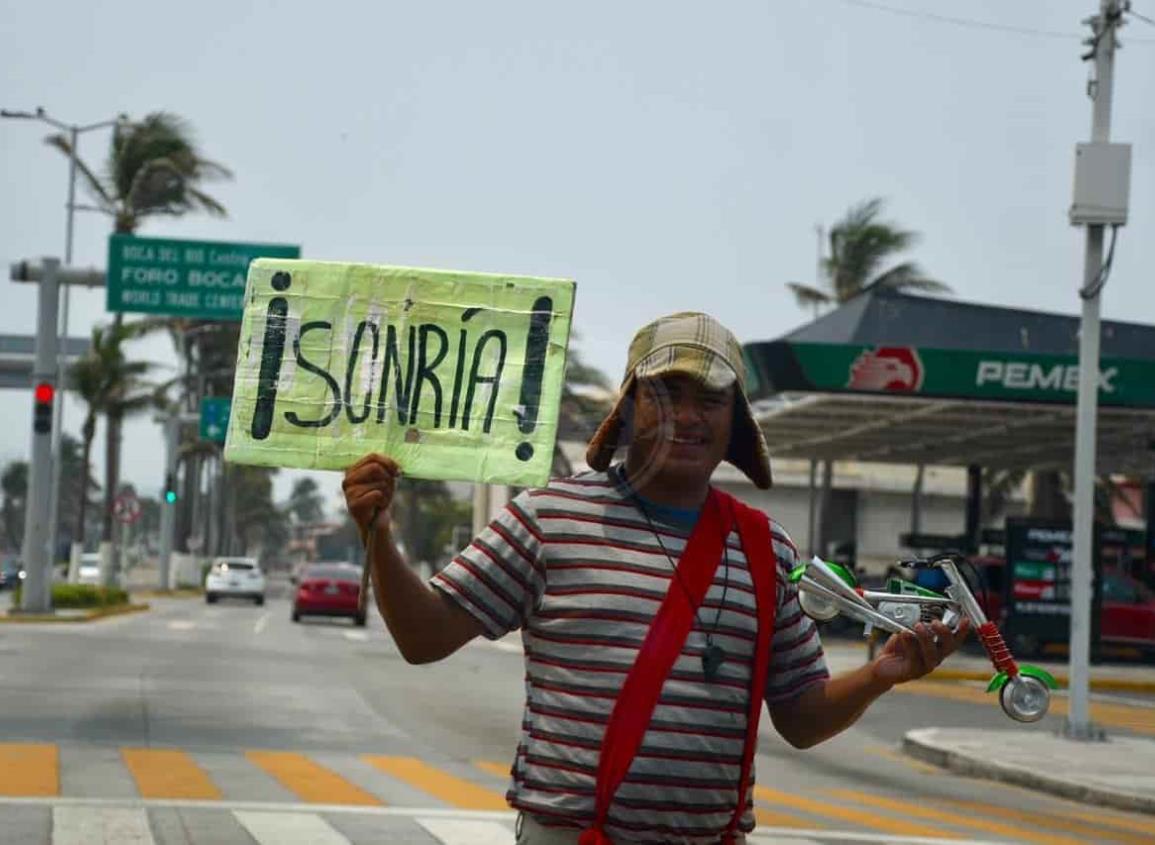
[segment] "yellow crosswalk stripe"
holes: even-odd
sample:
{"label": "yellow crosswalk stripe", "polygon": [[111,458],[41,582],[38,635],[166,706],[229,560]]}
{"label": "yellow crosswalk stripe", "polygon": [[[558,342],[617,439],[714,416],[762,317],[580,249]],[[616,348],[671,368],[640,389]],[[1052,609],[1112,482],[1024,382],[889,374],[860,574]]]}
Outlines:
{"label": "yellow crosswalk stripe", "polygon": [[992,821],[974,813],[963,815],[934,809],[913,801],[901,801],[872,794],[849,790],[833,790],[828,794],[843,800],[853,801],[908,816],[981,831],[1008,838],[1050,845],[1083,845],[1083,840],[1067,838],[1051,833]]}
{"label": "yellow crosswalk stripe", "polygon": [[877,745],[870,745],[862,749],[867,753],[882,757],[886,759],[912,769],[926,775],[938,776],[944,774],[946,770],[928,763],[923,762],[901,752],[885,746]]}
{"label": "yellow crosswalk stripe", "polygon": [[799,795],[782,792],[767,787],[755,785],[754,790],[755,799],[778,806],[798,810],[818,816],[832,818],[888,833],[905,836],[914,836],[932,838],[958,838],[958,835],[948,831],[900,819],[880,816],[875,813],[861,811],[838,804],[816,800]]}
{"label": "yellow crosswalk stripe", "polygon": [[503,779],[509,779],[510,775],[510,765],[484,760],[476,760],[472,762],[475,767],[487,773]]}
{"label": "yellow crosswalk stripe", "polygon": [[757,827],[780,827],[804,829],[819,829],[827,826],[818,822],[812,822],[799,816],[777,811],[773,811],[755,806],[754,813]]}
{"label": "yellow crosswalk stripe", "polygon": [[1155,822],[1148,822],[1145,829],[1147,836],[1136,836],[1120,831],[1106,830],[1102,824],[1089,823],[1075,816],[1064,817],[1051,813],[1020,810],[982,803],[951,799],[943,802],[968,811],[995,816],[1040,827],[1054,827],[1071,834],[1078,834],[1088,838],[1083,841],[1104,841],[1105,839],[1137,845],[1150,845],[1155,831]]}
{"label": "yellow crosswalk stripe", "polygon": [[269,774],[305,802],[360,805],[379,805],[383,802],[325,767],[318,764],[303,754],[293,752],[252,750],[244,752],[246,758]]}
{"label": "yellow crosswalk stripe", "polygon": [[53,744],[27,743],[0,743],[0,795],[15,797],[34,797],[55,796],[59,794],[59,756],[57,747]]}
{"label": "yellow crosswalk stripe", "polygon": [[220,791],[200,766],[184,751],[172,749],[122,748],[121,755],[137,786],[140,796],[144,798],[178,798],[185,799],[218,800],[222,797]]}
{"label": "yellow crosswalk stripe", "polygon": [[476,810],[504,810],[508,807],[503,794],[476,785],[464,779],[455,776],[413,757],[373,755],[363,755],[362,759],[384,773],[458,808]]}
{"label": "yellow crosswalk stripe", "polygon": [[[1094,721],[1106,726],[1122,728],[1140,733],[1155,734],[1155,713],[1149,708],[1100,701],[1091,703],[1091,715]],[[920,695],[987,705],[995,709],[999,708],[996,695],[985,693],[981,687],[949,682],[921,680],[895,686],[894,690],[901,693]],[[1052,698],[1049,714],[1063,716],[1069,711],[1067,698],[1057,696]]]}

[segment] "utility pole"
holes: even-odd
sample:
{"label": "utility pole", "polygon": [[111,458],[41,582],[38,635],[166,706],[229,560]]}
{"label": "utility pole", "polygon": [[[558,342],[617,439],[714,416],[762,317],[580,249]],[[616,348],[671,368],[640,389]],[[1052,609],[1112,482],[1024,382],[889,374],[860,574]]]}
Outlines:
{"label": "utility pole", "polygon": [[49,534],[50,502],[52,491],[52,454],[51,407],[56,385],[57,320],[59,291],[58,281],[59,259],[44,258],[38,290],[38,329],[32,379],[36,389],[32,442],[30,453],[25,529],[22,553],[26,574],[22,593],[21,610],[32,613],[46,613],[51,611],[52,557],[50,553],[51,538]]}
{"label": "utility pole", "polygon": [[[69,141],[69,174],[64,267],[72,267],[74,217],[77,207],[75,200],[76,178],[78,167],[78,147],[80,135],[93,130],[126,125],[128,118],[123,113],[112,119],[83,125],[63,123],[49,115],[44,108],[39,107],[32,111],[0,109],[0,118],[39,121],[67,134]],[[58,533],[61,466],[60,460],[64,397],[62,392],[54,402],[51,442],[51,487],[49,526],[51,557],[55,556],[56,540]],[[66,284],[63,297],[63,308],[58,325],[58,343],[57,374],[54,382],[59,387],[65,386],[66,351],[69,326],[70,289]],[[74,540],[71,550],[69,572],[75,571],[82,550]],[[87,477],[81,482],[87,483]]]}
{"label": "utility pole", "polygon": [[1100,292],[1110,265],[1104,265],[1103,247],[1106,224],[1117,226],[1126,221],[1127,187],[1129,180],[1130,146],[1109,144],[1116,35],[1124,9],[1122,0],[1100,0],[1099,14],[1085,21],[1092,28],[1091,51],[1085,58],[1094,61],[1088,93],[1093,103],[1091,143],[1077,147],[1074,203],[1070,214],[1071,224],[1087,226],[1079,351],[1079,372],[1076,426],[1073,560],[1070,569],[1071,611],[1069,673],[1069,712],[1062,734],[1076,740],[1102,739],[1103,734],[1089,720],[1089,659],[1092,630],[1094,511],[1094,489],[1096,473],[1096,430],[1100,369]]}
{"label": "utility pole", "polygon": [[173,407],[163,420],[165,439],[165,482],[161,500],[160,546],[158,563],[159,573],[159,590],[172,589],[170,567],[173,544],[177,495],[176,490],[176,473],[180,438],[181,416],[179,407]]}
{"label": "utility pole", "polygon": [[58,390],[58,340],[57,336],[59,293],[60,285],[78,284],[95,287],[104,284],[104,272],[62,267],[58,258],[45,258],[40,262],[17,262],[11,266],[10,277],[12,281],[38,283],[37,333],[32,378],[34,389],[33,431],[30,458],[25,533],[22,554],[27,574],[22,597],[21,610],[42,613],[51,611],[51,591],[54,542],[50,530],[53,490],[52,444],[54,404]]}

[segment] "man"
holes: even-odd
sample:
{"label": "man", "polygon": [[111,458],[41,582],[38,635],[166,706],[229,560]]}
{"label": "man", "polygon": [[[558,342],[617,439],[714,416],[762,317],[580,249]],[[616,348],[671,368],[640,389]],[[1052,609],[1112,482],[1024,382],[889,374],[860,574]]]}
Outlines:
{"label": "man", "polygon": [[[870,664],[831,680],[813,622],[801,612],[796,589],[785,576],[798,560],[794,546],[780,526],[709,486],[719,462],[729,460],[762,489],[772,485],[767,446],[747,401],[741,348],[731,333],[705,314],[679,313],[645,326],[632,341],[620,399],[591,441],[586,459],[593,471],[522,494],[464,551],[426,584],[403,561],[391,541],[388,518],[374,522],[372,574],[378,608],[404,657],[413,664],[441,660],[478,635],[494,638],[521,629],[527,664],[527,701],[507,799],[519,812],[519,844],[652,842],[741,843],[754,824],[748,788],[759,707],[764,696],[775,729],[795,747],[809,747],[846,729],[889,687],[928,674],[966,637],[938,623],[914,636],[894,637]],[[398,468],[390,459],[371,454],[347,471],[344,486],[348,507],[364,532],[391,500]],[[627,447],[624,463],[612,463],[620,446]]]}

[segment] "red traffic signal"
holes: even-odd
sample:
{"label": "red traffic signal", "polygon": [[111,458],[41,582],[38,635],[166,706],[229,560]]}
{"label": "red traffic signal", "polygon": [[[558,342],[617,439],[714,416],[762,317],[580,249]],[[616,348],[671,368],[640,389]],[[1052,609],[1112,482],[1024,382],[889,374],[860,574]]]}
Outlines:
{"label": "red traffic signal", "polygon": [[33,429],[36,434],[47,434],[51,432],[53,411],[53,401],[55,393],[55,387],[51,383],[41,382],[34,387],[34,406]]}

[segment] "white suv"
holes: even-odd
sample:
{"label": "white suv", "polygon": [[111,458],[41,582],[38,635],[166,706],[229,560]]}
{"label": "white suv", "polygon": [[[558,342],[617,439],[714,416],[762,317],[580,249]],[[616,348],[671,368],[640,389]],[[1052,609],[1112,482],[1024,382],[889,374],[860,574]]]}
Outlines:
{"label": "white suv", "polygon": [[265,578],[255,558],[233,557],[219,557],[214,560],[205,580],[205,598],[207,603],[214,603],[221,597],[245,598],[254,601],[256,605],[263,605],[265,601]]}

